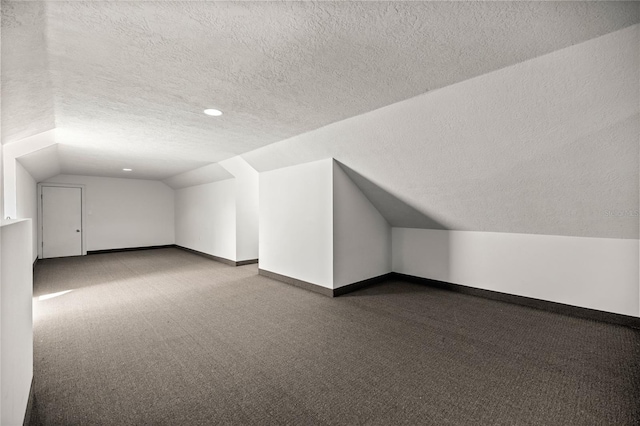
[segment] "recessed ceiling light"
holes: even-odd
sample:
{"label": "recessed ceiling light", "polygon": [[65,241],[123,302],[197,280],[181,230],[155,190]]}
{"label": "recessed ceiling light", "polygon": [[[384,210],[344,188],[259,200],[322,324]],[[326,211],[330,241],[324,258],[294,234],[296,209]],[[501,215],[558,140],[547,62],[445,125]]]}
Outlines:
{"label": "recessed ceiling light", "polygon": [[206,115],[213,116],[220,116],[223,114],[220,110],[214,109],[205,109],[204,112]]}
{"label": "recessed ceiling light", "polygon": [[123,168],[122,170],[126,172],[130,172],[133,170],[130,168]]}

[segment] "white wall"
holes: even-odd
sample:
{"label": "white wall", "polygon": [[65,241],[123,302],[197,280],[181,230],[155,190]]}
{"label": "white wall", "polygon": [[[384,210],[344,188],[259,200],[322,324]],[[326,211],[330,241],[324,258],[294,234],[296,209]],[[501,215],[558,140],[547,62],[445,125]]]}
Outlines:
{"label": "white wall", "polygon": [[[54,129],[11,143],[2,146],[3,156],[3,218],[9,217],[13,218],[17,218],[17,174],[18,158],[32,154],[42,150],[46,150],[56,145],[56,133]],[[52,171],[58,169],[57,167],[49,167],[47,171]]]}
{"label": "white wall", "polygon": [[334,289],[340,287],[391,272],[391,229],[388,223],[338,164],[334,161],[333,170],[333,243],[334,274],[333,285]]}
{"label": "white wall", "polygon": [[333,162],[331,158],[314,162],[280,169],[260,174],[259,221],[259,267],[265,270],[333,289],[333,215],[332,182]]}
{"label": "white wall", "polygon": [[176,240],[179,245],[234,261],[254,260],[258,258],[258,173],[240,155],[215,164],[202,167],[173,177],[164,181],[176,190]]}
{"label": "white wall", "polygon": [[237,219],[237,260],[249,260],[258,259],[259,253],[258,243],[259,231],[259,180],[258,173],[254,171],[255,178],[249,179],[237,179],[236,197]]}
{"label": "white wall", "polygon": [[18,161],[16,164],[16,217],[19,219],[31,219],[32,229],[33,251],[32,249],[33,262],[37,257],[37,232],[38,214],[37,191],[37,184],[34,179]]}
{"label": "white wall", "polygon": [[[3,147],[0,146],[0,213],[4,214],[4,165],[3,155]],[[0,289],[2,285],[2,253],[1,244],[2,240],[0,235]],[[1,366],[2,358],[1,354],[2,348],[2,340],[1,321],[0,323],[0,364]],[[0,401],[0,422],[2,418],[2,404]],[[1,301],[0,299],[0,319],[2,314]],[[0,384],[0,399],[1,397],[1,382]],[[0,381],[1,379],[1,371],[0,373]],[[2,218],[0,216],[0,221]],[[0,7],[1,10],[1,4]]]}
{"label": "white wall", "polygon": [[253,260],[258,258],[259,192],[259,177],[258,172],[254,169],[243,159],[239,156],[218,163],[227,170],[235,177],[236,187],[236,260]]}
{"label": "white wall", "polygon": [[174,191],[164,183],[158,181],[69,175],[59,175],[45,181],[59,183],[84,184],[86,193],[87,222],[85,227],[87,250],[97,250],[174,244]]}
{"label": "white wall", "polygon": [[30,220],[14,220],[2,223],[0,230],[2,265],[0,285],[0,314],[1,318],[0,347],[0,424],[10,426],[23,424],[33,375],[33,342],[32,297],[33,280],[32,269],[32,240]]}
{"label": "white wall", "polygon": [[396,272],[484,289],[632,316],[640,316],[639,293],[638,240],[555,236],[519,234],[392,228],[393,268]]}
{"label": "white wall", "polygon": [[236,183],[234,178],[221,181],[179,189],[175,191],[175,207],[176,211],[175,222],[176,244],[183,247],[231,260],[236,260]]}

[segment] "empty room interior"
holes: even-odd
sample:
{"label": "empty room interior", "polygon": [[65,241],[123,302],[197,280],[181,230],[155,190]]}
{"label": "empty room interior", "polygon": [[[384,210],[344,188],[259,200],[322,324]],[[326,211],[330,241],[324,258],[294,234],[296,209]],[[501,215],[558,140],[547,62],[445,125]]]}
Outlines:
{"label": "empty room interior", "polygon": [[640,425],[640,255],[639,224],[640,172],[640,2],[202,1],[1,1],[1,42],[0,419],[1,426],[110,425]]}

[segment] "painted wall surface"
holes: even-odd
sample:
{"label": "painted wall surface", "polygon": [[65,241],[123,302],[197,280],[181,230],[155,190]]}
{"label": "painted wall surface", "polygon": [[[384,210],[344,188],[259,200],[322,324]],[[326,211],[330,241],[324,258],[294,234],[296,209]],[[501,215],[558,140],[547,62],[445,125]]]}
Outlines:
{"label": "painted wall surface", "polygon": [[19,219],[31,218],[33,247],[32,253],[33,261],[37,258],[37,233],[38,213],[37,184],[34,179],[18,161],[16,164],[16,217]]}
{"label": "painted wall surface", "polygon": [[0,230],[2,265],[0,287],[0,330],[0,408],[1,414],[0,425],[23,425],[33,374],[33,343],[32,294],[33,283],[32,266],[32,228],[30,220],[14,220],[2,223]]}
{"label": "painted wall surface", "polygon": [[249,260],[258,259],[259,253],[258,243],[259,229],[259,176],[257,172],[253,171],[253,176],[248,178],[238,179],[236,191],[237,225],[237,260]]}
{"label": "painted wall surface", "polygon": [[259,177],[258,172],[254,169],[243,159],[239,156],[237,156],[219,163],[223,168],[227,170],[235,177],[236,187],[236,260],[252,260],[258,258],[259,193]]}
{"label": "painted wall surface", "polygon": [[58,175],[45,182],[80,184],[85,185],[87,222],[85,227],[87,250],[97,250],[174,244],[174,191],[164,183],[156,181],[69,175]]}
{"label": "painted wall surface", "polygon": [[[4,148],[0,147],[0,212],[4,215],[4,184],[3,149]],[[2,285],[2,245],[1,243],[2,239],[0,235],[0,289]],[[1,322],[0,324],[0,364],[1,366],[2,358],[1,354],[2,348],[2,339]],[[0,401],[0,422],[2,418],[2,404]],[[2,314],[1,301],[0,299],[0,319]],[[1,383],[0,385],[0,399],[1,397]],[[0,219],[2,218],[0,215]],[[1,10],[1,3],[0,8]],[[1,375],[0,378],[1,381]]]}
{"label": "painted wall surface", "polygon": [[391,228],[388,223],[338,164],[334,161],[333,168],[333,229],[334,289],[391,272]]}
{"label": "painted wall surface", "polygon": [[[3,215],[5,211],[4,208],[4,189],[5,191],[4,184],[4,149],[0,147],[0,211]],[[7,217],[5,216],[0,216],[0,218]]]}
{"label": "painted wall surface", "polygon": [[392,228],[393,268],[396,272],[490,290],[632,316],[640,316],[639,295],[638,240],[497,233]]}
{"label": "painted wall surface", "polygon": [[[28,156],[43,150],[47,150],[56,145],[56,134],[55,129],[34,135],[16,142],[7,144],[2,147],[3,153],[3,217],[5,217],[17,218],[17,167],[18,163],[17,159],[24,156]],[[59,167],[54,166],[46,168],[51,171],[59,170]]]}
{"label": "painted wall surface", "polygon": [[319,161],[280,169],[260,174],[259,221],[259,267],[265,270],[329,288],[333,288],[333,210],[332,185],[333,159],[325,159]]}
{"label": "painted wall surface", "polygon": [[234,176],[230,173],[218,163],[213,163],[179,174],[163,180],[167,185],[174,189],[178,189],[187,187],[200,185],[233,178]]}
{"label": "painted wall surface", "polygon": [[[640,24],[403,101],[243,154],[244,158],[260,172],[331,157],[345,164],[382,189],[449,229],[475,231],[638,239],[638,219],[632,216],[606,217],[606,211],[637,210],[639,201],[638,164],[640,121],[640,53]],[[372,202],[393,203],[388,196]],[[397,227],[411,227],[406,223],[396,223]]]}
{"label": "painted wall surface", "polygon": [[235,201],[236,189],[235,178],[221,181],[179,189],[175,191],[175,207],[176,211],[175,222],[176,241],[177,245],[231,260],[236,260],[236,205]]}

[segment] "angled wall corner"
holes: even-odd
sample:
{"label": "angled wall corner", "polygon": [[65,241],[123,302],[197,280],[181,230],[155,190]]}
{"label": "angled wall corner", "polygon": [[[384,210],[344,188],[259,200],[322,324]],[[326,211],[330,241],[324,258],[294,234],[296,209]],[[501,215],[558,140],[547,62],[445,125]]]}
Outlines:
{"label": "angled wall corner", "polygon": [[261,173],[259,177],[259,268],[263,271],[327,289],[333,289],[333,190],[332,185],[333,159],[325,159],[317,161]]}
{"label": "angled wall corner", "polygon": [[240,156],[236,156],[219,163],[219,165],[235,177],[236,185],[235,191],[236,207],[236,253],[235,260],[239,262],[250,261],[255,261],[258,257],[258,235],[259,213],[259,173],[252,167]]}
{"label": "angled wall corner", "polygon": [[347,174],[340,164],[334,160],[333,168],[333,289],[338,288],[391,273],[391,228],[389,223]]}
{"label": "angled wall corner", "polygon": [[328,295],[338,294],[333,290],[385,275],[391,272],[391,227],[386,220],[336,162],[332,158],[260,173],[259,268],[266,275],[308,288],[312,285],[323,288],[318,292]]}
{"label": "angled wall corner", "polygon": [[171,177],[164,182],[175,190],[175,231],[176,245],[231,262],[254,263],[258,256],[258,173],[238,155],[218,163],[212,164]]}
{"label": "angled wall corner", "polygon": [[230,173],[218,163],[214,163],[207,165],[175,175],[163,180],[164,183],[175,190],[224,180],[234,178]]}
{"label": "angled wall corner", "polygon": [[[39,153],[47,153],[43,161],[37,161],[32,164],[42,168],[46,165],[51,173],[59,172],[59,167],[58,158],[54,147],[57,145],[56,134],[55,129],[16,141],[2,146],[3,154],[3,197],[4,205],[2,217],[6,217],[17,218],[17,174],[18,168],[17,163],[19,158],[25,157],[28,159]],[[38,178],[46,178],[52,176],[39,175]],[[29,166],[31,163],[27,161],[23,166]]]}
{"label": "angled wall corner", "polygon": [[393,191],[382,187],[370,178],[365,176],[351,167],[337,160],[335,161],[342,171],[359,189],[375,208],[386,220],[393,227],[413,228],[426,229],[450,229],[451,223],[445,224],[443,220],[435,217],[432,213],[427,213],[418,209],[411,205],[406,201],[400,199]]}

